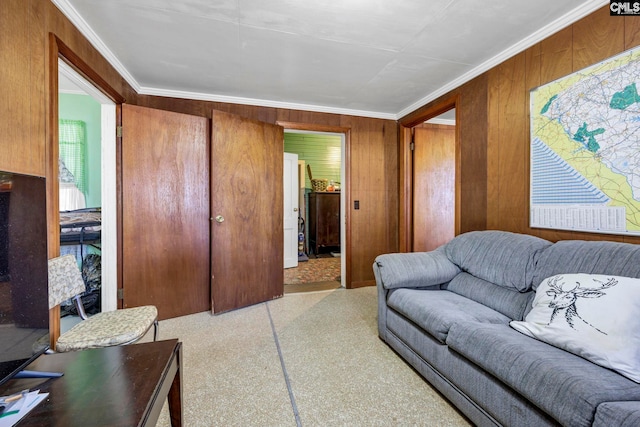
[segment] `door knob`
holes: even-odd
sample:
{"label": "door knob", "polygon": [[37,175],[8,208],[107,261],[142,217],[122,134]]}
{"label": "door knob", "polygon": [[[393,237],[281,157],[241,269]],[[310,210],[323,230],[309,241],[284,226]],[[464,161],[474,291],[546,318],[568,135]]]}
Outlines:
{"label": "door knob", "polygon": [[298,208],[293,208],[293,211],[296,212],[298,211]]}
{"label": "door knob", "polygon": [[224,217],[222,215],[218,215],[215,217],[215,221],[219,223],[225,222],[224,221]]}

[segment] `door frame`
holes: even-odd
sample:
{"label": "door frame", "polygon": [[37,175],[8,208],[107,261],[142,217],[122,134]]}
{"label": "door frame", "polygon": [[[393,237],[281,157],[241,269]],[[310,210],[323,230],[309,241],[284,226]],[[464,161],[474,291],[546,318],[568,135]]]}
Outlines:
{"label": "door frame", "polygon": [[59,76],[63,76],[77,86],[83,93],[96,101],[101,106],[100,143],[101,163],[100,167],[101,185],[101,280],[102,284],[101,295],[101,312],[117,310],[117,275],[118,267],[116,263],[118,238],[117,233],[116,208],[117,192],[116,184],[117,180],[115,175],[116,171],[115,110],[115,104],[92,84],[81,76],[68,65],[62,58],[58,59]]}
{"label": "door frame", "polygon": [[454,108],[456,113],[455,140],[455,201],[454,234],[458,235],[460,231],[460,178],[461,174],[460,165],[460,129],[459,96],[455,95],[422,111],[418,115],[399,120],[399,167],[400,171],[399,182],[399,252],[413,252],[413,193],[414,189],[413,182],[413,153],[411,146],[413,139],[413,127]]}
{"label": "door frame", "polygon": [[351,277],[351,216],[347,207],[351,206],[350,184],[351,178],[350,157],[350,141],[351,127],[346,127],[283,121],[277,121],[276,124],[282,126],[285,131],[299,131],[311,133],[330,133],[342,135],[341,188],[340,206],[341,236],[341,285],[348,289],[353,288]]}
{"label": "door frame", "polygon": [[[110,115],[109,120],[117,126],[120,122],[120,105],[125,102],[125,98],[111,86],[91,67],[85,62],[68,46],[54,34],[50,32],[48,43],[49,54],[47,68],[48,73],[47,110],[45,129],[45,135],[47,148],[46,161],[47,194],[48,248],[48,258],[58,257],[60,248],[59,211],[59,195],[58,172],[59,142],[58,126],[59,114],[59,104],[58,99],[60,66],[58,61],[62,61],[74,72],[104,96],[103,102],[111,101],[115,105],[114,116]],[[50,344],[54,346],[60,334],[60,311],[59,306],[50,310],[49,314]],[[115,234],[117,242],[121,242],[120,217],[120,199],[116,195],[115,206],[115,226],[118,230],[112,230]],[[119,143],[115,136],[115,126],[112,133],[114,144],[116,188],[120,185],[117,181],[119,164],[118,163]],[[115,262],[115,269],[120,264],[121,252],[120,247],[116,247]],[[121,271],[115,271],[117,287],[121,287]],[[116,301],[116,289],[111,289],[108,300]],[[103,127],[102,132],[103,138],[110,130]],[[103,294],[108,291],[103,290]]]}
{"label": "door frame", "polygon": [[[292,163],[292,167],[289,175],[286,174],[287,169],[283,166],[283,173],[284,181],[283,185],[284,191],[283,198],[285,202],[285,208],[287,205],[287,199],[291,196],[291,204],[289,207],[293,210],[288,213],[292,216],[294,212],[300,216],[299,207],[299,196],[300,192],[299,179],[299,157],[297,153],[292,153],[284,152],[284,164],[287,164],[287,155],[291,156],[295,156],[295,164]],[[283,269],[292,268],[297,267],[299,263],[298,258],[298,249],[299,243],[298,236],[299,222],[297,217],[292,228],[294,230],[291,235],[287,235],[287,228],[284,226],[284,236],[285,240],[284,244],[285,252]],[[294,253],[292,265],[287,265],[287,250],[294,247]],[[285,226],[287,222],[287,212],[284,212]],[[286,182],[291,186],[287,192]],[[295,179],[291,180],[293,174]],[[286,237],[290,237],[288,242]],[[295,198],[295,203],[292,202]]]}

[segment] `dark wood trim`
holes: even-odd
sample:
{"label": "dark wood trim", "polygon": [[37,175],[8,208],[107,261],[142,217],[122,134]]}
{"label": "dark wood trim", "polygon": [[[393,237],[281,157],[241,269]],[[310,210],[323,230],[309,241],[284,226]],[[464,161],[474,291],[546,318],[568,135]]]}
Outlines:
{"label": "dark wood trim", "polygon": [[[123,175],[122,166],[122,135],[116,132],[116,172],[116,230],[118,242],[116,252],[117,273],[116,276],[117,283],[116,287],[118,293],[123,293],[123,269],[124,261],[122,244],[123,238],[123,196],[122,179]],[[116,104],[116,126],[121,128],[123,124],[122,117],[122,104]],[[119,298],[116,295],[116,302],[118,310],[124,308],[124,298]]]}
{"label": "dark wood trim", "polygon": [[[58,131],[59,107],[58,103],[59,79],[58,59],[61,59],[92,84],[116,104],[116,123],[121,126],[121,104],[125,102],[125,98],[103,79],[99,74],[53,33],[49,33],[48,58],[48,82],[47,101],[48,111],[46,115],[45,131],[46,139],[46,160],[48,224],[59,224],[59,201],[58,164],[59,150]],[[55,343],[60,335],[60,307],[55,307],[49,312],[50,346],[55,349]],[[48,253],[49,259],[58,256],[60,252],[59,237],[59,227],[49,227]],[[117,265],[121,266],[122,249],[118,246]],[[116,170],[117,177],[121,177],[120,164],[120,158],[118,156]],[[119,268],[117,288],[122,288],[122,276]],[[118,198],[118,223],[120,224],[121,215],[120,210],[121,202]],[[118,243],[122,241],[121,229],[118,227]],[[118,139],[117,156],[121,153]],[[117,194],[121,195],[119,180]],[[122,301],[118,301],[119,307],[121,308]]]}
{"label": "dark wood trim", "polygon": [[352,289],[365,287],[376,286],[376,284],[375,280],[370,280],[366,281],[361,281],[353,283],[352,283],[350,288]]}
{"label": "dark wood trim", "polygon": [[340,133],[345,134],[350,131],[350,127],[345,127],[326,125],[294,122],[282,121],[276,121],[276,124],[288,130],[297,130],[317,132],[321,132]]}
{"label": "dark wood trim", "polygon": [[413,228],[412,207],[413,155],[410,146],[413,134],[412,128],[399,125],[399,135],[398,139],[399,143],[399,189],[400,193],[399,208],[399,252],[410,252],[413,246],[412,233]]}
{"label": "dark wood trim", "polygon": [[322,132],[339,133],[345,135],[345,151],[344,155],[345,159],[345,181],[347,182],[342,183],[341,197],[344,197],[345,215],[345,248],[341,249],[342,255],[346,257],[345,262],[345,288],[350,289],[356,287],[351,281],[352,277],[351,266],[351,218],[350,211],[352,203],[351,202],[352,198],[350,193],[351,171],[350,165],[351,159],[351,145],[350,141],[351,135],[351,128],[345,127],[317,124],[281,121],[276,121],[276,124],[288,130],[298,130],[316,132]]}
{"label": "dark wood trim", "polygon": [[434,104],[430,104],[403,117],[398,121],[401,126],[408,127],[413,127],[418,125],[429,119],[433,118],[455,107],[459,104],[459,95],[454,95],[443,99]]}
{"label": "dark wood trim", "polygon": [[352,198],[350,189],[351,187],[351,145],[350,141],[351,135],[351,130],[347,129],[344,133],[345,137],[345,183],[342,183],[341,191],[344,198],[345,214],[345,247],[342,256],[345,256],[345,287],[348,289],[354,288],[354,284],[352,283],[351,254],[352,241],[351,230],[351,214]]}
{"label": "dark wood trim", "polygon": [[412,128],[453,108],[456,110],[455,157],[455,176],[455,235],[460,234],[461,214],[461,152],[460,143],[461,139],[460,122],[460,96],[456,94],[435,103],[426,106],[404,117],[399,120],[399,164],[400,174],[399,191],[400,195],[399,206],[399,251],[404,252],[413,251],[413,219],[412,215],[413,209],[413,152],[410,148],[413,133]]}
{"label": "dark wood trim", "polygon": [[[58,159],[59,155],[58,126],[58,111],[59,107],[58,88],[58,49],[55,36],[51,32],[49,37],[48,88],[49,86],[47,105],[48,109],[45,120],[46,156],[47,198],[47,218],[48,224],[60,224],[59,204]],[[55,344],[60,335],[60,306],[50,309],[49,317],[50,347],[55,349]],[[48,230],[48,258],[53,258],[58,256],[60,252],[60,228],[52,225]]]}
{"label": "dark wood trim", "polygon": [[459,97],[456,96],[454,104],[455,112],[455,119],[456,123],[455,128],[455,194],[455,207],[454,230],[454,234],[457,236],[461,231],[462,193],[461,187],[462,177],[462,172],[461,163],[462,155],[461,144],[462,136],[460,122],[462,115],[460,111]]}
{"label": "dark wood trim", "polygon": [[[125,98],[109,84],[96,72],[63,42],[55,34],[51,33],[52,43],[57,49],[56,60],[59,57],[72,67],[73,69],[90,82],[116,104],[121,104],[126,102]],[[57,75],[57,61],[56,63],[56,77]]]}

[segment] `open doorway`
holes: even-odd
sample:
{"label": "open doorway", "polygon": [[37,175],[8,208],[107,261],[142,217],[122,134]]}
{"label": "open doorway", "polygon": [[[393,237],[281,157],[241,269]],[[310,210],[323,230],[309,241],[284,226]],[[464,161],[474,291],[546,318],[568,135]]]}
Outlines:
{"label": "open doorway", "polygon": [[[425,251],[438,246],[452,238],[459,233],[460,225],[460,178],[460,124],[458,118],[458,110],[459,96],[455,95],[450,98],[424,109],[417,114],[400,120],[400,199],[399,248],[401,252]],[[435,130],[430,136],[429,129]]]}
{"label": "open doorway", "polygon": [[[115,310],[117,306],[117,241],[116,218],[116,145],[115,137],[116,117],[115,103],[84,78],[62,59],[58,59],[58,110],[59,132],[58,138],[59,150],[59,206],[61,222],[60,252],[74,254],[82,268],[88,292],[85,305],[90,307],[90,312]],[[73,311],[67,322],[62,318],[61,325],[62,332],[76,321]],[[61,310],[62,315],[69,314]]]}
{"label": "open doorway", "polygon": [[333,289],[344,286],[345,250],[345,199],[342,192],[345,179],[345,134],[341,133],[289,130],[285,130],[284,152],[298,155],[298,261],[297,265],[284,270],[284,293],[290,293]]}

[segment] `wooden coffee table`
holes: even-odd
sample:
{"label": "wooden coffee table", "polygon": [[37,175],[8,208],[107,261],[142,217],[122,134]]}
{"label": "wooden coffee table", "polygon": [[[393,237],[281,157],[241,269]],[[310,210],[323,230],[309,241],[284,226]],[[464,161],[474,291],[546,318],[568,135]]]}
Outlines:
{"label": "wooden coffee table", "polygon": [[175,339],[170,340],[46,355],[41,356],[27,367],[28,370],[62,372],[63,377],[50,379],[12,379],[0,388],[0,395],[8,395],[28,388],[50,393],[48,397],[25,417],[17,426],[47,426],[56,425],[72,427],[111,426],[155,426],[166,397],[168,404],[172,427],[182,427],[182,344]]}

